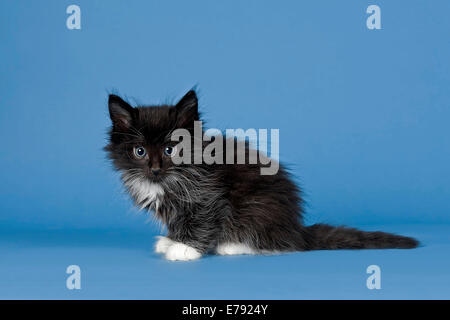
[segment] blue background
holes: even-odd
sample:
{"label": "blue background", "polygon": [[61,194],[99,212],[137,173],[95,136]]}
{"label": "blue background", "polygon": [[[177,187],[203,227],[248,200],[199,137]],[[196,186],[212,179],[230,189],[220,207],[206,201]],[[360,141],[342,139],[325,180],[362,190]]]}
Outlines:
{"label": "blue background", "polygon": [[[2,146],[0,157],[0,298],[288,298],[449,298],[450,165],[449,121],[450,117],[450,28],[449,1],[140,1],[7,1],[0,1],[0,131]],[[210,257],[191,263],[169,263],[152,252],[153,238],[160,229],[133,208],[103,152],[109,120],[107,112],[107,94],[114,90],[134,102],[146,104],[175,101],[196,83],[200,90],[200,106],[210,128],[280,128],[280,160],[290,166],[304,189],[308,203],[307,224],[320,221],[403,233],[419,238],[424,246],[415,250],[308,252],[269,257]],[[72,263],[82,268],[82,290],[70,291],[65,288],[65,268]],[[371,264],[382,267],[382,290],[367,290],[365,269]],[[66,29],[66,7],[72,3],[81,6],[81,30]],[[368,30],[366,9],[371,3],[381,6],[382,30]]]}

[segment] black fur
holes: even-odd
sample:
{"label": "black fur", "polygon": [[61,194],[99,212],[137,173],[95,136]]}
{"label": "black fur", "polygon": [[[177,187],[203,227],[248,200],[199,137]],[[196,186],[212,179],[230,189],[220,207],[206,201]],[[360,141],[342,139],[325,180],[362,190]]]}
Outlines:
{"label": "black fur", "polygon": [[[274,252],[326,249],[414,248],[419,244],[415,239],[382,232],[366,232],[344,227],[337,227],[321,224],[307,226],[303,224],[303,203],[300,190],[293,182],[285,168],[281,164],[277,175],[260,175],[261,164],[211,164],[174,165],[169,157],[163,155],[164,147],[176,144],[170,141],[170,134],[174,129],[185,128],[192,132],[194,120],[200,120],[196,93],[191,90],[174,106],[165,105],[134,108],[117,96],[109,95],[109,109],[112,122],[108,144],[105,148],[116,169],[122,173],[122,179],[137,205],[142,206],[149,210],[155,210],[155,214],[167,227],[169,239],[187,244],[203,253],[213,250],[219,243],[230,242],[244,243],[259,252]],[[140,197],[133,189],[134,182],[143,180],[156,183],[164,190],[164,195],[157,201]],[[148,151],[148,158],[140,160],[133,156],[134,146],[144,146]],[[159,170],[156,177],[152,169]]]}

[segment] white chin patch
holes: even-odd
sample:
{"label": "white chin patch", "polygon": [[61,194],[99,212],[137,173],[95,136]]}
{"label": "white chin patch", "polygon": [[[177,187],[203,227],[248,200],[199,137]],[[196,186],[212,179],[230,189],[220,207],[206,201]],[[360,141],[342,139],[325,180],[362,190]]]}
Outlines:
{"label": "white chin patch", "polygon": [[143,209],[150,205],[157,211],[160,204],[160,201],[164,195],[164,191],[160,185],[139,177],[135,177],[131,174],[125,172],[122,177],[125,185],[136,200],[136,202],[140,204],[142,210]]}
{"label": "white chin patch", "polygon": [[197,259],[201,257],[201,253],[197,250],[194,248],[179,242],[175,242],[169,246],[166,251],[165,256],[167,260],[176,261],[184,261],[193,260]]}
{"label": "white chin patch", "polygon": [[222,243],[224,244],[219,244],[216,249],[217,254],[222,255],[233,255],[252,254],[256,254],[256,251],[252,248],[242,243]]}
{"label": "white chin patch", "polygon": [[167,237],[161,236],[157,236],[158,240],[156,243],[155,248],[155,252],[158,253],[166,253],[168,249],[171,245],[175,243],[176,242],[172,240]]}

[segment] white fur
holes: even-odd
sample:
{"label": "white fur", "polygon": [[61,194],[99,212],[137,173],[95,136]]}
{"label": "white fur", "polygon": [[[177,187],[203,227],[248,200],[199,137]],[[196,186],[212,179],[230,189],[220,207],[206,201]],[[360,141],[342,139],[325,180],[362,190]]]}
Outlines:
{"label": "white fur", "polygon": [[164,194],[164,190],[159,184],[153,183],[143,179],[139,178],[134,178],[125,174],[124,177],[124,183],[129,189],[132,194],[141,205],[141,209],[145,208],[152,203],[154,203],[154,208],[157,212],[162,198]]}
{"label": "white fur", "polygon": [[172,240],[167,237],[161,236],[157,236],[158,240],[155,246],[155,252],[158,253],[166,253],[168,249],[171,245],[175,243],[176,242]]}
{"label": "white fur", "polygon": [[217,246],[216,251],[219,255],[231,255],[250,254],[256,254],[257,252],[252,248],[242,243],[222,243]]}
{"label": "white fur", "polygon": [[201,253],[194,248],[191,247],[182,243],[176,242],[169,246],[166,252],[165,256],[167,260],[176,261],[174,260],[184,261],[193,260],[197,259],[201,257]]}

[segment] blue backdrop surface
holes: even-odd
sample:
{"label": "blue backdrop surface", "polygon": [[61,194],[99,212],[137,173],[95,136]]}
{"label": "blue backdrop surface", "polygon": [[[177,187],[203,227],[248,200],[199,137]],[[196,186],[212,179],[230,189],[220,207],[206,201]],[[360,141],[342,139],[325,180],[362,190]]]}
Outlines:
{"label": "blue backdrop surface", "polygon": [[[2,138],[0,200],[0,298],[262,298],[449,298],[448,256],[450,221],[450,125],[450,26],[448,1],[223,1],[6,1],[0,2],[0,134]],[[308,204],[306,223],[325,222],[402,232],[422,239],[423,247],[412,251],[314,252],[271,257],[214,257],[188,264],[172,264],[151,253],[153,238],[160,230],[136,212],[102,151],[109,122],[106,105],[108,92],[118,92],[138,105],[174,101],[196,84],[200,90],[200,107],[210,128],[280,128],[280,160],[289,165],[304,189]],[[82,266],[84,287],[79,292],[65,289],[65,269],[70,263]],[[386,286],[376,292],[365,287],[366,266],[377,263],[382,268]],[[366,28],[367,7],[373,3],[381,8],[381,31]],[[81,30],[68,30],[66,8],[73,3],[81,8]]]}

